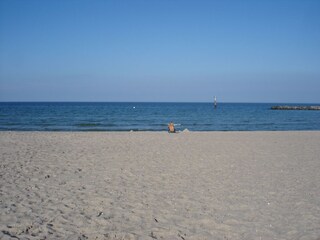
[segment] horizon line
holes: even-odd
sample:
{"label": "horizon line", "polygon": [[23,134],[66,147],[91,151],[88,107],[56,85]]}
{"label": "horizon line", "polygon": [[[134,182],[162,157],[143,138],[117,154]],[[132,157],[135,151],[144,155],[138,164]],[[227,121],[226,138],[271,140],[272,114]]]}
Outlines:
{"label": "horizon line", "polygon": [[[212,104],[215,102],[213,101],[164,101],[0,101],[0,103],[208,103]],[[241,101],[237,102],[233,101],[223,101],[219,102],[219,101],[217,103],[223,103],[244,104],[275,104],[320,104],[320,103],[313,102],[263,102],[265,101],[259,102]]]}

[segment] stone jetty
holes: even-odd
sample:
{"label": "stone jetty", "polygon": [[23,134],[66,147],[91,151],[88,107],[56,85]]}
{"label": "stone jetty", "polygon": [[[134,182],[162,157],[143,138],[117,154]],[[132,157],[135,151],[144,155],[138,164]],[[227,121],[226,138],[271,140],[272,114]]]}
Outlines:
{"label": "stone jetty", "polygon": [[320,106],[272,106],[271,109],[274,110],[320,110]]}

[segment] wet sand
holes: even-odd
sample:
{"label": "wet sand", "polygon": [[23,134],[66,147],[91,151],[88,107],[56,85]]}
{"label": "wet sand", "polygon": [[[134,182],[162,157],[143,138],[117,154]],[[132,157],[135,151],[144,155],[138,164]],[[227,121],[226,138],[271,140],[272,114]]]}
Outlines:
{"label": "wet sand", "polygon": [[170,134],[163,132],[0,132],[0,188],[0,239],[181,239],[320,239],[320,131],[300,132],[289,132],[187,132],[176,134]]}

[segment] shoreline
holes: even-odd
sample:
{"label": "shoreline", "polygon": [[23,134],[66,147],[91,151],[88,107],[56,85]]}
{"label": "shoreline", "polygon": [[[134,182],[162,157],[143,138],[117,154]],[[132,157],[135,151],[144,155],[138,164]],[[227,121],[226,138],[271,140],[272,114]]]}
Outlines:
{"label": "shoreline", "polygon": [[[167,133],[169,134],[167,130],[159,131],[157,130],[153,131],[145,130],[147,131],[141,130],[136,131],[134,130],[118,130],[114,131],[110,130],[74,130],[70,130],[65,131],[59,130],[55,131],[49,130],[0,130],[0,133],[4,133],[8,132],[15,133],[13,132],[20,133],[35,133],[33,132],[42,133]],[[184,130],[178,130],[178,132],[174,133],[169,133],[173,135],[184,133],[226,133],[230,132],[237,133],[252,133],[256,132],[259,133],[259,132],[263,133],[274,132],[274,133],[279,132],[279,133],[284,132],[320,132],[320,130],[266,130],[218,130],[206,131],[208,130],[201,131],[197,131],[186,129]]]}
{"label": "shoreline", "polygon": [[44,238],[57,239],[175,239],[317,239],[320,235],[320,200],[318,196],[320,189],[319,163],[320,149],[320,131],[244,131],[184,132],[180,134],[170,134],[164,132],[86,132],[0,131],[0,175],[1,185],[0,238],[15,237],[37,239]]}

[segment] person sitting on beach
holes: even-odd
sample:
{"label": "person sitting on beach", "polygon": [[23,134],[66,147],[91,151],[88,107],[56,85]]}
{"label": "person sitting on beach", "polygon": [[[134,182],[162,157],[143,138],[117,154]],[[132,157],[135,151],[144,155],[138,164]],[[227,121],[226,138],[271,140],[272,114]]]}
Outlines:
{"label": "person sitting on beach", "polygon": [[175,133],[176,132],[173,122],[170,122],[168,125],[168,132],[171,133]]}

